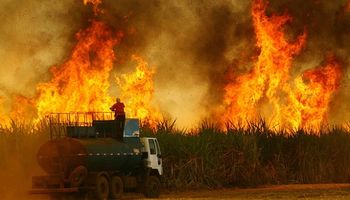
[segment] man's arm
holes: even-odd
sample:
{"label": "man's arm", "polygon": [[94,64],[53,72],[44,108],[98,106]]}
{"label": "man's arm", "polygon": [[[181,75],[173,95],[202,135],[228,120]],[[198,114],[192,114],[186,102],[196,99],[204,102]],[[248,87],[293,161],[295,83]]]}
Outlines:
{"label": "man's arm", "polygon": [[116,104],[114,104],[111,108],[110,106],[110,110],[113,111],[115,110],[116,106]]}

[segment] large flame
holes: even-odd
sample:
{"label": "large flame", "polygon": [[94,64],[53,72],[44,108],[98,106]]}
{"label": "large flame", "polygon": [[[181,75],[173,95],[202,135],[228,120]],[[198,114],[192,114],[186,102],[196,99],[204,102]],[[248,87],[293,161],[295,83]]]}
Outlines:
{"label": "large flame", "polygon": [[[109,92],[110,86],[110,76],[115,59],[115,55],[113,49],[119,42],[124,35],[120,32],[113,32],[103,22],[92,20],[90,25],[87,29],[79,31],[76,35],[77,42],[69,59],[60,66],[51,68],[52,78],[47,82],[38,84],[36,97],[32,98],[28,98],[20,96],[16,96],[12,109],[12,114],[13,118],[22,120],[33,118],[29,116],[35,116],[36,121],[41,119],[51,113],[103,112],[110,112],[109,107],[114,104],[114,97],[110,96]],[[138,63],[135,73],[122,75],[118,82],[121,90],[121,99],[125,100],[127,117],[138,117],[151,127],[155,127],[158,120],[162,119],[161,115],[156,109],[151,106],[154,91],[153,84],[153,80],[154,70],[140,57],[133,56],[133,59]],[[85,1],[97,6],[100,1]]]}
{"label": "large flame", "polygon": [[[12,104],[10,116],[11,119],[16,121],[27,122],[31,122],[31,121],[33,118],[33,116],[36,116],[36,111],[34,106],[35,104],[35,102],[31,99],[21,95],[16,95],[18,96],[14,97],[14,103]],[[6,120],[9,121],[9,119]]]}
{"label": "large flame", "polygon": [[[50,69],[54,77],[49,82],[40,84],[37,88],[38,96],[35,100],[35,106],[37,109],[39,119],[49,113],[68,112],[108,112],[110,106],[114,103],[114,99],[108,93],[110,86],[110,75],[115,59],[115,55],[113,49],[119,42],[123,35],[121,32],[113,33],[103,22],[92,20],[91,26],[84,30],[78,32],[76,36],[78,41],[69,60],[59,67]],[[124,81],[120,81],[121,93],[121,98],[126,101],[126,112],[128,117],[135,117],[139,118],[154,127],[156,120],[161,119],[160,115],[151,105],[151,101],[153,97],[153,77],[154,71],[139,57],[134,56],[133,59],[137,61],[138,65],[134,74],[126,75],[122,76]],[[102,0],[84,0],[84,4],[90,3],[94,6],[95,16],[100,10],[98,7]]]}
{"label": "large flame", "polygon": [[53,77],[49,82],[39,84],[37,88],[38,93],[38,97],[36,101],[36,107],[40,118],[48,113],[56,112],[91,111],[108,111],[108,109],[113,102],[113,98],[109,97],[108,90],[110,86],[109,79],[110,72],[113,67],[113,62],[115,59],[113,48],[119,41],[122,35],[121,33],[113,33],[104,23],[97,21],[92,21],[91,26],[85,30],[78,32],[76,36],[78,41],[69,60],[59,67],[53,67],[51,70]]}
{"label": "large flame", "polygon": [[305,32],[298,36],[294,42],[289,42],[286,37],[283,31],[283,25],[292,18],[287,15],[278,16],[273,14],[271,17],[266,16],[265,12],[267,5],[263,0],[254,0],[252,8],[252,13],[254,28],[257,40],[257,46],[260,51],[257,61],[249,73],[238,77],[227,84],[225,88],[224,101],[224,107],[225,111],[221,121],[236,123],[247,126],[247,122],[254,121],[262,118],[268,121],[269,124],[277,128],[293,129],[306,127],[318,129],[322,122],[326,122],[327,120],[325,115],[333,93],[337,88],[340,77],[339,65],[335,59],[331,59],[325,67],[307,71],[302,75],[293,80],[290,74],[293,59],[302,49],[306,40],[306,34]]}
{"label": "large flame", "polygon": [[322,126],[328,124],[328,118],[327,114],[328,109],[328,105],[335,90],[337,90],[340,84],[341,72],[340,64],[335,57],[331,56],[326,59],[326,60],[324,65],[310,70],[305,71],[302,75],[297,77],[294,81],[295,90],[291,95],[288,102],[285,114],[290,119],[294,119],[294,127],[302,127],[310,129],[317,129]]}
{"label": "large flame", "polygon": [[131,59],[137,62],[136,70],[134,73],[126,74],[122,75],[121,77],[117,77],[117,82],[121,90],[121,99],[126,101],[126,112],[129,117],[136,117],[142,119],[142,122],[152,128],[155,128],[158,122],[162,120],[162,116],[156,107],[151,106],[153,105],[154,87],[153,76],[155,72],[154,69],[149,66],[147,62],[140,57],[133,55]]}
{"label": "large flame", "polygon": [[[250,122],[263,118],[272,126],[279,129],[288,129],[307,128],[318,129],[323,125],[328,123],[328,108],[334,94],[339,87],[341,76],[340,62],[333,56],[326,58],[324,63],[314,69],[307,70],[299,75],[291,75],[292,60],[302,51],[307,37],[306,30],[292,41],[287,39],[283,29],[284,25],[292,18],[288,15],[273,15],[269,17],[265,14],[267,3],[263,0],[254,0],[252,8],[252,16],[254,29],[256,36],[256,45],[260,52],[251,70],[245,75],[230,74],[231,79],[224,89],[223,109],[220,121],[246,125]],[[90,26],[76,34],[77,42],[69,59],[60,66],[50,68],[52,77],[48,82],[40,83],[37,87],[37,92],[35,98],[16,97],[12,109],[12,116],[21,117],[25,119],[32,115],[39,119],[50,113],[69,112],[108,112],[110,106],[114,103],[114,99],[109,93],[111,80],[110,76],[115,59],[114,48],[120,41],[123,36],[122,32],[113,32],[103,21],[91,20]],[[136,117],[140,119],[151,127],[156,127],[158,121],[163,119],[157,107],[153,106],[154,86],[153,78],[155,71],[141,57],[133,56],[132,59],[137,62],[136,72],[117,77],[117,84],[121,92],[120,96],[126,105],[126,113],[128,117]],[[84,0],[84,4],[92,4],[95,16],[103,12],[98,7],[102,0]]]}

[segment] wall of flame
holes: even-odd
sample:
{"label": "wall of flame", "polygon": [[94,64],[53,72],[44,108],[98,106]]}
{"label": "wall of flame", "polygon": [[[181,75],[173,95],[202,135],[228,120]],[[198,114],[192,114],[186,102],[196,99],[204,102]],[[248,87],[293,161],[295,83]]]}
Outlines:
{"label": "wall of flame", "polygon": [[222,124],[229,122],[244,125],[261,118],[265,119],[271,127],[287,129],[306,128],[318,129],[327,124],[343,124],[350,118],[350,109],[348,88],[349,78],[347,68],[348,64],[350,24],[349,1],[338,1],[331,3],[315,1],[268,0],[207,2],[186,0],[173,2],[151,1],[142,3],[135,1],[84,0],[83,2],[55,1],[45,3],[32,1],[21,5],[12,1],[4,1],[0,6],[3,11],[0,38],[2,38],[0,57],[3,61],[0,72],[5,75],[0,78],[0,95],[2,99],[1,120],[5,123],[10,117],[17,120],[35,121],[52,112],[108,111],[116,96],[120,96],[127,106],[127,114],[131,117],[139,117],[154,127],[157,122],[169,117],[177,120],[179,126],[194,127],[205,117]]}

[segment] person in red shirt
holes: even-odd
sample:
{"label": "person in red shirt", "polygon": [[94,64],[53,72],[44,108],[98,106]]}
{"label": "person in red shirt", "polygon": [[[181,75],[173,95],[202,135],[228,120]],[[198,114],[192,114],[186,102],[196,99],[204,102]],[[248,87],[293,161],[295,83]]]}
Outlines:
{"label": "person in red shirt", "polygon": [[123,132],[125,121],[125,110],[124,112],[125,105],[121,102],[119,98],[116,98],[116,102],[111,108],[110,106],[110,110],[115,112],[115,119],[117,122],[119,129],[120,127]]}

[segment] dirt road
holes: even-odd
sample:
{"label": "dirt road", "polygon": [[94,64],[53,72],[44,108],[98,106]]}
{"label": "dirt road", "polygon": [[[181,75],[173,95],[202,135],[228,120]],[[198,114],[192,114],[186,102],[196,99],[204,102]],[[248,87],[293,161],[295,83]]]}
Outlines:
{"label": "dirt road", "polygon": [[[248,200],[257,200],[280,199],[285,200],[296,199],[298,200],[303,199],[312,200],[316,199],[327,200],[350,200],[350,184],[294,184],[292,185],[270,186],[266,186],[254,189],[231,189],[209,190],[203,190],[187,192],[169,192],[163,191],[160,199],[178,200],[183,199],[185,200],[190,199],[202,200],[223,199]],[[126,194],[123,199],[144,199],[142,195]]]}

